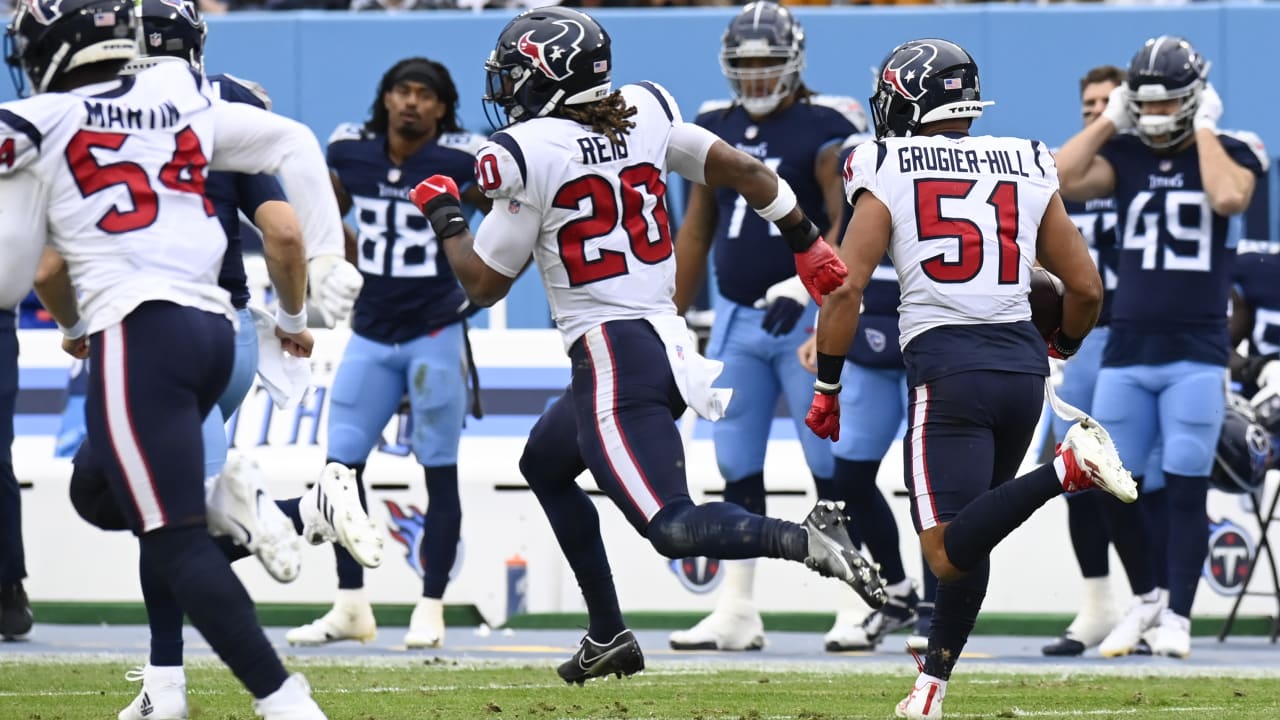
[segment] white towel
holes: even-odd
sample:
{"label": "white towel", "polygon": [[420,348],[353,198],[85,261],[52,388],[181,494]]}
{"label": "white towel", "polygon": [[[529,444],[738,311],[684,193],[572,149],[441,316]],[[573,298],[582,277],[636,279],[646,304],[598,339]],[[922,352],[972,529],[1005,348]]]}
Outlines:
{"label": "white towel", "polygon": [[257,373],[277,408],[284,410],[297,406],[306,394],[311,382],[310,360],[293,356],[284,352],[280,340],[275,334],[276,324],[273,317],[264,310],[252,306],[248,309],[252,313],[258,338],[258,362]]}
{"label": "white towel", "polygon": [[705,358],[697,350],[697,340],[683,317],[675,315],[654,315],[646,318],[665,345],[669,362],[678,388],[687,405],[700,416],[713,422],[723,417],[734,391],[728,388],[713,388],[712,384],[723,371],[723,362]]}

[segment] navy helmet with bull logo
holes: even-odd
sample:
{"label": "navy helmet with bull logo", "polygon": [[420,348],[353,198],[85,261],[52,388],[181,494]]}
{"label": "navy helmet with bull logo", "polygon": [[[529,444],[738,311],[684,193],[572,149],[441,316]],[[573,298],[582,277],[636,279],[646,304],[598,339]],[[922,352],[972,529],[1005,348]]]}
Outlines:
{"label": "navy helmet with bull logo", "polygon": [[895,48],[887,55],[878,71],[873,95],[870,100],[877,139],[913,136],[922,124],[955,118],[975,118],[981,116],[984,107],[994,103],[981,101],[980,86],[977,64],[969,53],[957,44],[943,39],[931,38],[910,41]]}
{"label": "navy helmet with bull logo", "polygon": [[496,127],[551,114],[563,106],[590,103],[604,98],[611,93],[611,41],[606,31],[590,16],[572,9],[555,6],[526,11],[515,18],[500,33],[496,46],[485,64],[487,89],[485,97],[487,117],[494,105],[505,113],[506,123],[488,117]]}

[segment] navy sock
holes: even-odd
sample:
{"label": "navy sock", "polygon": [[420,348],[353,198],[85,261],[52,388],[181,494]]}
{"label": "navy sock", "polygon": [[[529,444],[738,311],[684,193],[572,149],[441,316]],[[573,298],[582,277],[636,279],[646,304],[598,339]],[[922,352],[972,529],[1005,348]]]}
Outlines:
{"label": "navy sock", "polygon": [[986,592],[990,568],[989,559],[983,558],[960,581],[953,583],[942,582],[938,584],[928,648],[924,662],[924,672],[939,679],[948,680],[974,626]]}
{"label": "navy sock", "polygon": [[[334,542],[333,546],[335,555],[339,589],[358,589],[363,587],[363,567],[343,548]],[[363,481],[364,463],[347,466],[354,470],[360,503],[367,513],[368,506],[365,487]],[[326,463],[338,461],[327,459]]]}
{"label": "navy sock", "polygon": [[523,457],[519,467],[549,521],[559,545],[579,584],[589,617],[588,636],[602,643],[607,642],[626,629],[600,531],[598,514],[593,502],[571,476],[564,478],[536,462],[526,462]]}
{"label": "navy sock", "polygon": [[1024,475],[1008,481],[980,495],[962,509],[946,529],[943,539],[948,558],[952,565],[963,571],[969,571],[986,558],[994,547],[1049,500],[1063,492],[1052,463],[1041,466]]}
{"label": "navy sock", "polygon": [[1191,609],[1208,549],[1207,545],[1209,533],[1206,506],[1208,478],[1177,475],[1166,472],[1167,521],[1171,528],[1177,528],[1177,532],[1167,533],[1167,553],[1169,609],[1181,616],[1190,618]]}
{"label": "navy sock", "polygon": [[169,588],[167,579],[155,571],[153,564],[139,557],[139,577],[151,635],[149,663],[154,666],[179,667],[183,665],[183,612]]}
{"label": "navy sock", "polygon": [[923,593],[921,597],[922,601],[932,604],[936,600],[938,583],[939,582],[922,553],[922,577]]}
{"label": "navy sock", "polygon": [[647,537],[659,552],[669,558],[700,556],[722,559],[740,559],[760,557],[782,558],[801,562],[808,556],[808,538],[806,530],[798,524],[752,513],[734,503],[716,502],[697,505],[685,499],[667,505],[650,519]]}
{"label": "navy sock", "polygon": [[428,502],[424,518],[424,531],[420,543],[419,556],[424,572],[423,597],[441,599],[449,581],[449,575],[454,565],[461,526],[461,512],[456,464],[443,466],[424,467]]}
{"label": "navy sock", "polygon": [[899,537],[896,521],[886,499],[875,483],[881,461],[853,461],[836,458],[834,481],[838,488],[839,497],[846,502],[845,511],[857,528],[872,557],[880,566],[880,574],[887,584],[895,584],[906,578],[899,547]]}
{"label": "navy sock", "polygon": [[276,500],[276,505],[284,514],[290,518],[294,525],[295,532],[301,535],[303,531],[304,525],[300,513],[300,507],[301,497],[296,497],[283,500]]}
{"label": "navy sock", "polygon": [[227,558],[228,562],[232,562],[250,556],[249,551],[226,536],[213,537],[215,544],[223,555]]}
{"label": "navy sock", "polygon": [[1102,516],[1103,511],[1098,502],[1098,494],[1093,492],[1080,492],[1066,495],[1069,532],[1075,555],[1084,578],[1097,578],[1109,576],[1109,539]]}
{"label": "navy sock", "polygon": [[1150,544],[1152,576],[1156,586],[1162,588],[1169,588],[1169,572],[1170,546],[1174,541],[1170,535],[1170,520],[1169,499],[1166,487],[1143,493],[1140,504],[1149,531],[1156,540]]}
{"label": "navy sock", "polygon": [[726,481],[723,497],[725,502],[734,504],[758,515],[764,515],[766,506],[766,493],[763,472],[748,475],[732,482]]}
{"label": "navy sock", "polygon": [[281,687],[288,675],[259,625],[252,600],[208,534],[207,529],[203,525],[161,529],[140,537],[141,561],[155,577],[167,580],[169,589],[184,613],[218,655],[255,698],[263,698]]}
{"label": "navy sock", "polygon": [[1140,507],[1144,501],[1141,495],[1142,478],[1136,477],[1140,494],[1137,503],[1124,503],[1109,495],[1099,494],[1098,501],[1102,508],[1107,530],[1128,578],[1131,590],[1136,595],[1145,595],[1156,587],[1151,551],[1151,543],[1144,513]]}

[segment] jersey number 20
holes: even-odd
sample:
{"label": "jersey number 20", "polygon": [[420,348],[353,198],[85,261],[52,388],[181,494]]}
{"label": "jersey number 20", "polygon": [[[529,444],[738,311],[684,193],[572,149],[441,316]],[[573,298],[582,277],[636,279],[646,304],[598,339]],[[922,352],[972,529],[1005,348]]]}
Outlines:
{"label": "jersey number 20", "polygon": [[[565,184],[557,192],[553,200],[553,207],[577,211],[584,200],[590,201],[591,215],[567,222],[557,234],[559,252],[571,286],[579,286],[627,274],[629,270],[626,252],[600,249],[595,258],[588,258],[587,241],[609,235],[619,224],[628,236],[631,252],[640,262],[653,265],[670,257],[673,249],[665,200],[665,187],[659,170],[652,164],[646,163],[629,167],[620,173],[620,202],[610,181],[599,175],[585,175]],[[655,201],[649,218],[644,212],[646,193]],[[651,240],[650,224],[656,225],[657,240]]]}

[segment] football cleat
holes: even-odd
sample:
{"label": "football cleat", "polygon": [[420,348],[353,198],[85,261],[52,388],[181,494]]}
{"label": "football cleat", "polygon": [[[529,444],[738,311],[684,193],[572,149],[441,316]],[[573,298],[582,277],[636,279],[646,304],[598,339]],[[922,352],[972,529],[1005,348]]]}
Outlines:
{"label": "football cleat", "polygon": [[142,682],[141,691],[130,704],[118,713],[118,720],[187,720],[188,714],[184,668],[180,666],[174,667],[158,667],[149,665],[137,667],[126,672],[125,679],[130,682]]}
{"label": "football cleat", "polygon": [[0,585],[0,637],[11,640],[29,633],[33,625],[33,615],[28,597],[21,581],[10,584]]}
{"label": "football cleat", "polygon": [[807,566],[822,575],[839,579],[850,585],[867,604],[874,609],[882,607],[887,600],[887,592],[884,581],[879,575],[877,568],[856,550],[845,527],[846,518],[842,509],[844,504],[821,499],[805,519],[803,525],[808,534],[808,555],[804,561]]}
{"label": "football cleat", "polygon": [[895,717],[913,720],[937,720],[943,717],[942,704],[946,690],[945,682],[924,673],[923,664],[918,653],[912,652],[918,666],[919,674],[909,695],[898,703],[895,709]]}
{"label": "football cleat", "polygon": [[221,472],[207,488],[207,523],[211,534],[227,536],[256,556],[269,574],[279,582],[287,583],[296,579],[301,567],[301,546],[292,521],[279,508],[265,489],[257,462],[238,453],[229,453],[227,461]]}
{"label": "football cleat", "polygon": [[346,640],[357,640],[364,644],[376,639],[376,622],[369,603],[362,604],[337,604],[325,615],[309,624],[292,629],[286,633],[286,641],[292,645],[321,645]]}
{"label": "football cleat", "polygon": [[327,720],[326,716],[312,698],[310,685],[302,675],[296,673],[289,676],[281,687],[270,695],[253,703],[255,713],[265,720]]}
{"label": "football cleat", "polygon": [[1100,644],[1115,627],[1118,621],[1113,612],[1082,610],[1071,623],[1062,636],[1042,648],[1042,653],[1047,656],[1068,657],[1080,656],[1087,649]]}
{"label": "football cleat", "polygon": [[1135,502],[1138,496],[1137,486],[1130,473],[1122,464],[1109,434],[1095,421],[1076,422],[1067,432],[1056,453],[1066,467],[1062,483],[1065,492],[1075,492],[1092,489],[1100,489],[1127,503]]}
{"label": "football cleat", "polygon": [[761,650],[765,644],[763,623],[760,614],[752,603],[744,601],[722,600],[715,610],[688,630],[675,631],[669,635],[670,648],[677,650],[713,650],[728,651]]}
{"label": "football cleat", "polygon": [[561,664],[557,669],[557,673],[566,683],[583,685],[587,680],[612,674],[619,678],[632,675],[645,670],[644,658],[637,640],[630,630],[624,630],[603,646],[585,635],[578,649],[571,659]]}
{"label": "football cleat", "polygon": [[405,644],[407,648],[438,648],[443,645],[445,630],[443,614],[443,602],[439,599],[423,597],[418,600],[411,616],[409,629],[405,638]]}
{"label": "football cleat", "polygon": [[328,541],[341,545],[363,566],[373,568],[380,566],[382,559],[383,538],[379,529],[370,519],[360,502],[354,470],[338,463],[328,463],[323,470],[319,480],[300,498],[299,509],[304,526],[303,536],[313,545]]}
{"label": "football cleat", "polygon": [[1153,654],[1183,659],[1187,658],[1191,651],[1191,619],[1181,616],[1167,608],[1161,614],[1160,622],[1155,629],[1153,640],[1150,645],[1150,650]]}
{"label": "football cleat", "polygon": [[1144,633],[1156,627],[1160,622],[1163,613],[1167,606],[1167,594],[1162,590],[1157,592],[1155,598],[1150,600],[1141,600],[1133,605],[1116,626],[1099,645],[1100,656],[1111,658],[1132,654],[1136,651]]}
{"label": "football cleat", "polygon": [[888,635],[912,624],[917,620],[916,609],[919,603],[919,598],[913,587],[906,596],[889,594],[886,604],[865,617],[860,623],[852,623],[852,614],[845,612],[838,613],[835,625],[824,637],[825,649],[829,652],[835,652],[859,650],[872,650]]}

